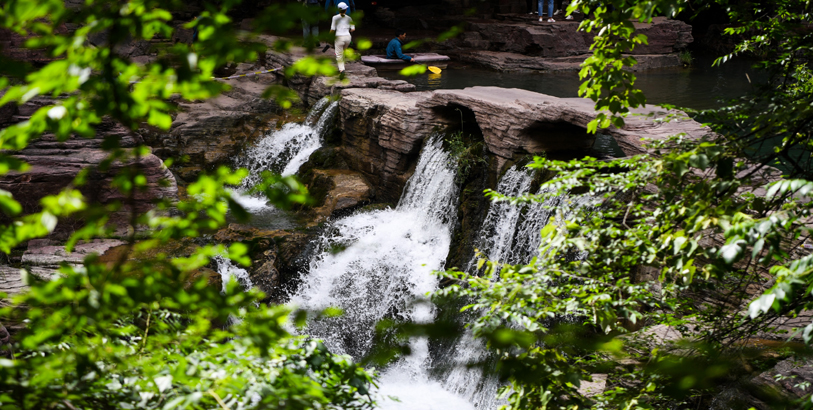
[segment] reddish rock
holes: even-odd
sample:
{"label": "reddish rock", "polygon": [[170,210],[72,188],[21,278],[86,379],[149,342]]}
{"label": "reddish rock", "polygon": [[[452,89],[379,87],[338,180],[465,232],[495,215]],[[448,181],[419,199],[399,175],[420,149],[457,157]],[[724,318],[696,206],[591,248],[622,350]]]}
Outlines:
{"label": "reddish rock", "polygon": [[[178,101],[179,112],[175,116],[171,129],[167,132],[154,129],[143,129],[139,131],[146,144],[152,147],[156,155],[164,159],[171,158],[178,160],[172,167],[180,178],[193,182],[201,172],[214,170],[221,165],[231,165],[233,157],[239,153],[248,143],[261,136],[273,125],[280,110],[274,100],[263,98],[262,94],[275,80],[272,74],[229,80],[230,90],[212,99],[204,101]],[[245,64],[238,67],[239,73],[257,71],[262,67]]]}
{"label": "reddish rock", "polygon": [[[363,174],[372,182],[379,200],[393,202],[397,200],[415,164],[422,141],[436,129],[459,123],[461,114],[456,110],[467,110],[472,113],[483,135],[488,151],[498,156],[498,169],[517,155],[583,151],[591,147],[596,135],[586,133],[586,126],[595,116],[592,102],[581,98],[558,98],[524,90],[493,87],[472,87],[461,90],[439,90],[432,92],[406,93],[367,89],[351,89],[343,91],[343,98],[340,104],[340,128],[344,130],[342,147],[350,168]],[[627,156],[645,152],[641,138],[657,140],[683,132],[688,138],[696,138],[710,132],[698,123],[686,117],[668,122],[657,121],[668,113],[656,107],[634,110],[637,115],[629,116],[623,129],[611,128],[601,131],[613,137]]]}
{"label": "reddish rock", "polygon": [[423,138],[430,134],[434,127],[447,127],[451,122],[433,115],[430,111],[418,107],[417,103],[431,97],[431,92],[421,92],[405,93],[373,89],[348,89],[343,91],[340,106],[340,128],[344,131],[342,147],[345,158],[352,169],[362,173],[376,188],[377,199],[387,202],[397,202],[406,181],[411,174],[410,168],[414,167]]}
{"label": "reddish rock", "polygon": [[672,20],[665,17],[654,17],[652,23],[634,23],[637,34],[646,34],[648,43],[637,45],[631,53],[636,55],[649,54],[667,54],[677,52],[686,48],[689,44],[693,42],[692,32],[692,28],[689,24],[676,20]]}
{"label": "reddish rock", "polygon": [[[129,219],[129,209],[144,213],[153,208],[156,200],[164,198],[177,200],[177,189],[174,177],[159,158],[151,154],[136,158],[113,162],[107,169],[99,169],[109,154],[100,148],[105,138],[116,138],[121,147],[126,149],[134,147],[142,142],[140,137],[114,121],[105,118],[96,128],[96,135],[92,138],[71,137],[65,141],[57,141],[53,135],[45,135],[29,144],[24,150],[14,153],[14,156],[28,163],[31,167],[25,172],[13,172],[0,176],[0,188],[10,192],[23,207],[24,214],[38,211],[40,199],[48,195],[54,195],[73,183],[80,171],[89,169],[85,184],[77,187],[89,202],[99,204],[110,204],[116,201],[125,205],[119,211],[112,214],[110,224],[124,226]],[[122,168],[136,165],[147,178],[146,185],[134,195],[134,204],[112,185],[113,178]],[[27,120],[37,109],[50,103],[47,99],[37,98],[17,108],[17,114],[13,116],[12,122]],[[63,233],[70,231],[72,227],[59,224],[57,230]],[[62,221],[69,224],[74,222]]]}

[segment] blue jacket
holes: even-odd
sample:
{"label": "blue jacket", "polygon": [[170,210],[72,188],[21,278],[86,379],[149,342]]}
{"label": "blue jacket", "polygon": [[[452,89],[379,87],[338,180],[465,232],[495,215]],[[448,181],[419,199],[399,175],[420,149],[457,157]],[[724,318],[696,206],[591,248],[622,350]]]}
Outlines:
{"label": "blue jacket", "polygon": [[386,55],[388,59],[396,59],[396,58],[404,60],[408,62],[413,58],[409,56],[404,54],[403,54],[400,40],[397,38],[395,38],[389,42],[386,51]]}
{"label": "blue jacket", "polygon": [[353,0],[326,0],[325,3],[325,11],[329,11],[331,7],[338,7],[338,4],[342,2],[348,4],[349,8],[349,12],[354,12],[356,7]]}

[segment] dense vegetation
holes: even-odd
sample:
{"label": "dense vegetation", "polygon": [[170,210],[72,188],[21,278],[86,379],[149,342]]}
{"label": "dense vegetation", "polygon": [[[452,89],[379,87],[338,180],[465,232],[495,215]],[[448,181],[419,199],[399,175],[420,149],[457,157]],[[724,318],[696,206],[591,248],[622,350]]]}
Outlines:
{"label": "dense vegetation", "polygon": [[[538,158],[529,166],[555,172],[555,177],[544,183],[540,194],[508,199],[494,192],[488,194],[497,200],[540,201],[560,195],[589,196],[593,202],[568,219],[554,217],[542,233],[543,243],[539,256],[528,265],[506,266],[489,260],[484,278],[452,270],[440,275],[463,282],[437,293],[437,299],[462,298],[480,315],[473,325],[474,335],[485,339],[498,359],[497,373],[509,383],[503,390],[511,408],[707,408],[721,388],[741,386],[773,408],[811,408],[811,400],[789,401],[789,397],[748,387],[748,380],[774,363],[776,358],[805,353],[785,345],[767,356],[755,338],[767,334],[789,336],[773,329],[779,317],[792,317],[813,307],[810,254],[799,249],[810,234],[810,153],[813,79],[809,65],[813,40],[810,1],[748,2],[719,1],[690,4],[696,10],[716,4],[726,8],[731,22],[725,33],[738,39],[737,49],[715,61],[719,65],[740,54],[754,59],[771,79],[756,92],[721,109],[689,113],[707,123],[713,132],[698,140],[682,135],[649,145],[650,154],[608,162],[587,159],[564,162]],[[583,63],[581,95],[593,99],[601,111],[591,129],[622,125],[630,109],[645,104],[644,95],[635,89],[635,73],[622,69],[635,63],[633,57],[622,54],[647,40],[633,31],[632,21],[648,21],[656,12],[674,16],[690,6],[682,1],[574,1],[568,9],[594,13],[580,27],[596,33],[592,56]],[[576,392],[581,380],[589,380],[591,374],[609,374],[608,390],[589,399]],[[667,344],[669,336],[652,331],[629,332],[661,324],[684,333],[685,339]],[[808,344],[813,336],[813,323],[795,331]],[[734,400],[722,406],[745,406]]]}
{"label": "dense vegetation", "polygon": [[[373,404],[368,392],[372,375],[346,357],[333,355],[319,342],[291,335],[286,327],[292,312],[287,307],[259,305],[259,293],[245,292],[232,281],[222,294],[197,273],[217,254],[248,265],[245,245],[205,245],[187,258],[171,258],[157,251],[152,258],[127,260],[127,254],[146,252],[170,241],[198,236],[224,225],[226,213],[247,216],[224,187],[240,183],[247,171],[221,168],[188,186],[189,201],[159,203],[154,211],[140,215],[133,212],[127,248],[120,259],[106,263],[89,256],[81,267],[62,266],[61,275],[48,282],[29,276],[31,288],[0,313],[5,320],[26,321],[26,329],[15,336],[14,360],[0,358],[0,407],[5,409],[208,408],[367,408]],[[3,173],[26,170],[28,166],[6,152],[24,149],[29,142],[47,133],[62,142],[71,136],[92,137],[96,126],[106,117],[133,130],[144,125],[169,130],[173,106],[167,101],[173,94],[189,100],[211,98],[229,86],[212,80],[214,70],[226,63],[256,59],[260,46],[237,36],[227,12],[236,2],[209,3],[195,23],[201,34],[193,52],[187,44],[177,43],[155,63],[139,65],[115,53],[116,47],[130,40],[172,36],[171,15],[164,7],[178,7],[171,1],[87,2],[76,8],[67,8],[63,0],[5,1],[0,9],[0,26],[31,37],[27,46],[44,49],[56,60],[37,70],[14,61],[1,61],[0,104],[23,104],[37,96],[53,96],[53,103],[40,109],[28,120],[0,130],[0,167]],[[147,153],[148,147],[122,148],[118,138],[108,138],[102,146],[110,155],[101,167],[126,164],[113,182],[127,200],[106,206],[86,202],[78,188],[84,184],[89,168],[59,195],[42,198],[40,213],[21,215],[21,205],[5,191],[0,197],[0,209],[12,222],[0,226],[0,251],[7,252],[30,239],[46,236],[55,228],[58,218],[75,217],[86,222],[67,242],[69,251],[80,240],[109,236],[114,227],[107,222],[111,213],[128,205],[147,183],[137,159]],[[278,207],[307,202],[307,190],[295,180],[268,174],[258,188]],[[269,10],[270,27],[286,29],[302,11],[294,6],[289,12]],[[294,69],[333,74],[334,66],[312,58]],[[89,36],[106,35],[103,46],[90,45]],[[71,34],[61,34],[57,29],[67,24],[78,27]],[[277,87],[269,92],[282,98],[291,94]]]}
{"label": "dense vegetation", "polygon": [[[770,328],[772,320],[811,308],[811,257],[796,250],[809,233],[810,153],[813,83],[808,60],[813,43],[809,1],[754,2],[709,1],[691,5],[698,10],[716,3],[727,8],[739,47],[721,63],[738,53],[757,57],[772,79],[761,91],[725,109],[694,113],[716,131],[699,141],[680,137],[651,146],[651,154],[612,162],[535,160],[533,167],[557,172],[545,185],[547,193],[514,199],[533,202],[555,195],[592,195],[595,204],[568,220],[554,220],[541,233],[545,240],[539,257],[527,265],[507,266],[489,260],[484,278],[453,271],[440,274],[460,282],[435,296],[465,300],[480,315],[472,325],[475,336],[486,339],[498,359],[495,371],[505,380],[509,408],[695,408],[709,404],[707,399],[751,361],[744,340]],[[89,257],[80,268],[62,267],[63,276],[45,282],[30,278],[31,291],[0,312],[0,317],[27,321],[26,330],[18,334],[14,360],[0,359],[0,404],[6,409],[152,408],[365,408],[373,405],[368,393],[373,375],[345,357],[333,355],[318,342],[292,336],[284,325],[291,317],[288,307],[257,304],[262,296],[229,283],[223,295],[196,274],[216,254],[247,264],[245,246],[205,245],[189,258],[158,257],[108,262]],[[0,130],[0,172],[23,171],[28,166],[6,152],[19,150],[45,133],[63,141],[72,135],[89,137],[104,117],[130,128],[171,126],[171,95],[190,100],[211,98],[227,86],[211,79],[215,69],[226,63],[256,59],[261,47],[235,33],[228,12],[236,1],[211,3],[193,24],[201,33],[195,49],[177,43],[157,62],[140,66],[115,53],[116,46],[133,38],[171,37],[171,1],[86,2],[78,8],[66,8],[62,0],[7,0],[0,8],[0,26],[32,37],[29,46],[46,49],[57,59],[38,69],[0,59],[0,104],[22,104],[38,96],[52,96],[54,103],[38,110],[29,120]],[[592,14],[581,27],[596,34],[592,56],[583,64],[581,95],[593,99],[601,112],[591,129],[622,125],[630,108],[645,104],[644,95],[635,89],[635,74],[622,68],[636,62],[624,53],[647,39],[634,33],[631,20],[648,21],[655,13],[676,15],[689,5],[681,1],[576,0],[568,8]],[[158,204],[156,211],[132,217],[128,251],[141,252],[181,238],[199,236],[224,224],[226,212],[246,214],[223,187],[244,178],[244,171],[219,170],[188,186],[191,201]],[[7,252],[26,241],[50,234],[59,218],[80,218],[87,224],[72,235],[68,248],[80,240],[108,236],[108,214],[127,202],[105,208],[85,201],[78,189],[87,174],[80,174],[74,185],[41,201],[41,212],[24,216],[17,200],[0,191],[0,209],[11,222],[0,227],[0,251]],[[294,179],[268,175],[260,189],[280,208],[307,201],[307,191]],[[302,7],[274,7],[256,19],[264,29],[286,31],[298,23]],[[665,345],[637,328],[668,324],[692,337],[679,345]],[[139,166],[128,165],[114,183],[130,199],[146,184]],[[610,373],[610,389],[589,399],[576,391],[579,383],[597,373]],[[115,139],[104,143],[112,161],[135,165],[147,147],[122,149]],[[309,58],[289,69],[307,75],[336,73],[329,61]],[[101,32],[108,37],[103,46],[92,46],[85,40]],[[291,92],[275,87],[268,92],[284,102]],[[430,333],[431,326],[406,326],[404,332]],[[773,166],[782,167],[784,179],[771,183]],[[66,23],[78,28],[68,35],[57,31]],[[709,306],[702,300],[715,299],[736,301]],[[807,343],[813,332],[813,323],[802,331]],[[788,406],[811,406],[810,400]]]}

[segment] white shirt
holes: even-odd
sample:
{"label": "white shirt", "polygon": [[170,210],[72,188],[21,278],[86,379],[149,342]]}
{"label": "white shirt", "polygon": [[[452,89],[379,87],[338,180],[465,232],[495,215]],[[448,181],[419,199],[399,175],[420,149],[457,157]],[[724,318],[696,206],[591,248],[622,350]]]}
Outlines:
{"label": "white shirt", "polygon": [[350,29],[355,29],[353,22],[349,15],[341,16],[341,14],[336,14],[332,19],[331,30],[335,31],[337,36],[350,36]]}

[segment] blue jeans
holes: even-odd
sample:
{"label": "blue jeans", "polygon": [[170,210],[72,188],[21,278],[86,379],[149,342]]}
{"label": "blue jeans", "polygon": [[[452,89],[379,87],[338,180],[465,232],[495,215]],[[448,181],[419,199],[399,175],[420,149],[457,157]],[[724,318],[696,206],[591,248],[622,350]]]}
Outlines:
{"label": "blue jeans", "polygon": [[[548,18],[552,18],[554,10],[554,1],[552,0],[548,0]],[[538,13],[539,17],[543,17],[543,12],[544,4],[545,0],[538,0]]]}

